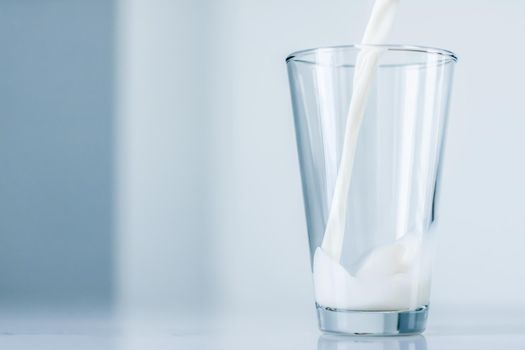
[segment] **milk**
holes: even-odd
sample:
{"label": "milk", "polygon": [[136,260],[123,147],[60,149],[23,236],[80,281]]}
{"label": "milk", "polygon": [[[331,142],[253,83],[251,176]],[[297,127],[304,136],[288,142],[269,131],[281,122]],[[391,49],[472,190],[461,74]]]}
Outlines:
{"label": "milk", "polygon": [[[346,206],[358,137],[369,92],[376,73],[381,50],[376,48],[363,48],[357,58],[353,86],[353,92],[349,108],[340,164],[327,224],[321,247],[317,248],[314,256],[313,271],[316,301],[322,306],[340,309],[372,311],[405,310],[428,304],[430,285],[430,265],[427,250],[419,235],[407,234],[394,242],[372,249],[360,263],[356,274],[350,274],[340,263],[344,238],[344,231],[346,223]],[[376,0],[362,40],[362,44],[384,44],[394,20],[399,0]]]}
{"label": "milk", "polygon": [[417,236],[410,234],[403,238],[390,244],[373,249],[362,261],[356,273],[352,275],[337,261],[330,256],[321,248],[317,248],[314,258],[314,284],[316,301],[321,306],[341,309],[367,311],[387,311],[416,309],[416,307],[428,304],[430,291],[430,245],[421,241]]}
{"label": "milk", "polygon": [[[346,205],[359,132],[369,92],[374,79],[381,50],[373,48],[364,48],[359,53],[355,70],[353,85],[353,92],[350,103],[347,120],[339,170],[335,185],[331,208],[322,244],[322,248],[338,262],[341,256],[346,216]],[[399,0],[377,0],[375,4],[363,38],[363,44],[383,44],[392,24]]]}

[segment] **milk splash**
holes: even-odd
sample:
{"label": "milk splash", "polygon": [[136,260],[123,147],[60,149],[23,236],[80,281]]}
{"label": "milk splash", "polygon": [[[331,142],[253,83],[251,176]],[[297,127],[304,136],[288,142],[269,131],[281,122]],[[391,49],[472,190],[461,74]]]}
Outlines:
{"label": "milk splash", "polygon": [[[420,237],[415,234],[408,234],[394,242],[374,249],[361,261],[357,271],[353,276],[340,264],[346,220],[346,207],[358,137],[368,96],[377,70],[381,49],[366,46],[361,49],[357,59],[353,84],[353,92],[348,113],[340,165],[336,181],[329,217],[321,247],[317,248],[314,256],[313,271],[316,299],[317,303],[325,307],[354,310],[395,310],[412,309],[420,305],[428,304],[430,284],[430,263],[427,261],[429,254]],[[384,44],[392,26],[400,0],[376,0],[362,40],[362,44]]]}

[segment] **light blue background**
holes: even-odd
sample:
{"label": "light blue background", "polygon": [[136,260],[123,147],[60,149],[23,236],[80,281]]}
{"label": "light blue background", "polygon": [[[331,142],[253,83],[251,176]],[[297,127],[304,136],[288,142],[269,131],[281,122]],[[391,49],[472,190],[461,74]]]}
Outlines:
{"label": "light blue background", "polygon": [[[313,298],[297,160],[284,57],[294,49],[359,42],[372,2],[363,0],[215,1],[124,0],[115,2],[42,0],[0,2],[0,35],[3,51],[0,61],[0,301],[47,305],[58,300],[116,306],[124,311],[157,312],[201,308],[241,313],[281,309],[297,315],[313,313]],[[525,25],[522,19],[525,4],[517,1],[432,1],[404,0],[390,42],[442,47],[456,51],[460,58],[453,94],[440,209],[439,246],[432,296],[433,309],[462,307],[525,308],[524,242],[525,179],[525,126],[522,84],[525,72],[522,62],[525,51],[519,44]]]}
{"label": "light blue background", "polygon": [[107,304],[111,301],[113,290],[113,211],[112,207],[113,187],[114,69],[114,4],[110,1],[21,1],[9,0],[0,3],[0,108],[0,301],[6,305],[19,304],[25,305],[66,303],[83,304],[98,303]]}

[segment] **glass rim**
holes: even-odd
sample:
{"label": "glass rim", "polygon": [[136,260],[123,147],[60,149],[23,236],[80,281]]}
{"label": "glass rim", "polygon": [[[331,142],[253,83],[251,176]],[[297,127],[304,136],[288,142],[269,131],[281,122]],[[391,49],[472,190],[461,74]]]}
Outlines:
{"label": "glass rim", "polygon": [[414,45],[407,45],[389,44],[385,45],[363,44],[351,44],[347,45],[343,45],[322,47],[299,50],[288,55],[285,60],[286,63],[299,60],[307,55],[322,52],[331,52],[345,50],[359,51],[366,48],[371,48],[382,49],[388,51],[396,51],[420,53],[442,56],[454,62],[458,61],[457,55],[453,52],[445,49]]}

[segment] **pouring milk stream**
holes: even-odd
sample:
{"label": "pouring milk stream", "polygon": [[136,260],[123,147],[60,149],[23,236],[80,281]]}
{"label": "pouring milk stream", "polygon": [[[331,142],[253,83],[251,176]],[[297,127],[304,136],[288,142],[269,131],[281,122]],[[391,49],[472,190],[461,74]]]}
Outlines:
{"label": "pouring milk stream", "polygon": [[[382,49],[366,46],[361,49],[357,59],[353,83],[353,90],[347,118],[341,158],[328,220],[321,247],[317,248],[314,257],[313,270],[316,301],[321,306],[339,309],[372,311],[377,310],[394,310],[411,309],[428,303],[430,284],[429,280],[430,272],[421,261],[424,256],[422,240],[414,235],[406,235],[393,243],[376,248],[360,263],[358,271],[352,276],[340,263],[346,222],[347,201],[359,132],[368,96],[375,77]],[[392,26],[400,0],[376,0],[362,40],[362,44],[384,44]]]}

